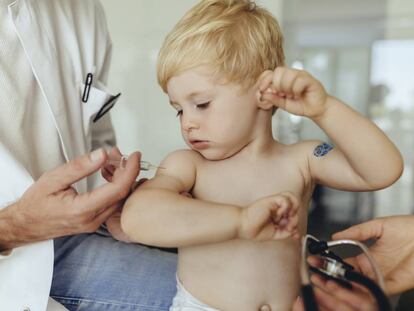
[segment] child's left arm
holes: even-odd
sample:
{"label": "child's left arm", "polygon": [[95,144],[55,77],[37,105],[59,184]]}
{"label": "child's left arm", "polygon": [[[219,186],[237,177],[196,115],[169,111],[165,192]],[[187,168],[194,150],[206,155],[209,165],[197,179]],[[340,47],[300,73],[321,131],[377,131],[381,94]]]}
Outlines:
{"label": "child's left arm", "polygon": [[339,100],[327,94],[322,84],[307,72],[282,67],[278,67],[274,72],[268,71],[262,75],[259,87],[262,95],[259,106],[264,109],[269,109],[274,106],[279,107],[288,112],[300,116],[305,116],[313,120],[330,138],[335,143],[336,147],[324,156],[315,156],[312,151],[317,147],[318,143],[309,143],[312,149],[310,150],[308,160],[309,169],[313,178],[320,183],[343,190],[364,191],[380,189],[388,186],[397,180],[403,171],[403,163],[401,155],[395,146],[388,138],[373,122],[361,115]]}

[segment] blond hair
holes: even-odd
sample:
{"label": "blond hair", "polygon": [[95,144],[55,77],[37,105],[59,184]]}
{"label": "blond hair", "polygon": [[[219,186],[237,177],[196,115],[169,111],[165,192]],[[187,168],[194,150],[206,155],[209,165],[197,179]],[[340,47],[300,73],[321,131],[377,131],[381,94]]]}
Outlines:
{"label": "blond hair", "polygon": [[203,0],[184,15],[167,36],[159,52],[157,66],[158,83],[166,93],[168,80],[185,71],[199,66],[206,65],[212,69],[213,73],[225,78],[227,82],[235,82],[247,87],[252,86],[263,71],[268,70],[274,70],[277,66],[284,65],[283,37],[277,21],[269,11],[256,5],[253,1],[245,0]]}

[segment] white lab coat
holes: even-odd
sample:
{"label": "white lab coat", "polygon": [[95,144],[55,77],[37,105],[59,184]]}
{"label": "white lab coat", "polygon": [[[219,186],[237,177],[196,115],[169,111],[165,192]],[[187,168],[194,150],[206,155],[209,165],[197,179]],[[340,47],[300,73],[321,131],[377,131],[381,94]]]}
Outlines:
{"label": "white lab coat", "polygon": [[[106,80],[110,57],[111,44],[103,10],[98,0],[17,0],[9,6],[9,13],[12,18],[16,31],[31,65],[45,100],[50,108],[53,119],[48,116],[44,120],[53,120],[59,134],[65,158],[69,160],[99,146],[114,144],[114,135],[108,114],[94,124],[91,119],[109,97],[103,87]],[[54,258],[53,241],[49,240],[17,248],[9,256],[0,256],[0,310],[9,311],[27,310],[34,311],[44,311],[47,307],[53,271],[53,262]],[[19,198],[33,182],[32,176],[13,157],[0,142],[0,209]],[[81,101],[82,85],[88,72],[94,73],[94,81],[87,105]],[[76,184],[77,191],[83,192],[90,188],[90,182],[83,180]]]}

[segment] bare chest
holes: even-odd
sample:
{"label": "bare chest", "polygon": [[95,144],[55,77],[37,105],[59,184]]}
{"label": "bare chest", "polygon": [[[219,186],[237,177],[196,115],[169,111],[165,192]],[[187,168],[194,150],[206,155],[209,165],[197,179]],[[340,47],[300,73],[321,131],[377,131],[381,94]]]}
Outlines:
{"label": "bare chest", "polygon": [[300,200],[303,199],[306,187],[299,168],[291,165],[284,165],[284,163],[267,163],[265,162],[248,165],[222,161],[209,163],[197,170],[197,176],[195,185],[193,189],[193,196],[199,199],[228,204],[233,204],[241,206],[246,206],[258,199],[274,194],[285,191],[293,192]]}

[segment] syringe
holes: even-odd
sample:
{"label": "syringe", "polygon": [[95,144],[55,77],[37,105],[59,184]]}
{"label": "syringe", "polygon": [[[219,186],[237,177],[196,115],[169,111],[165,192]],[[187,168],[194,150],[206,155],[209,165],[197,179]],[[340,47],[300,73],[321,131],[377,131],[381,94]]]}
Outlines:
{"label": "syringe", "polygon": [[[124,155],[118,160],[108,159],[106,163],[108,165],[112,165],[118,168],[125,168],[127,162],[128,156]],[[147,171],[153,169],[164,169],[164,167],[162,167],[154,165],[147,161],[141,160],[140,162],[140,166],[142,171]]]}

